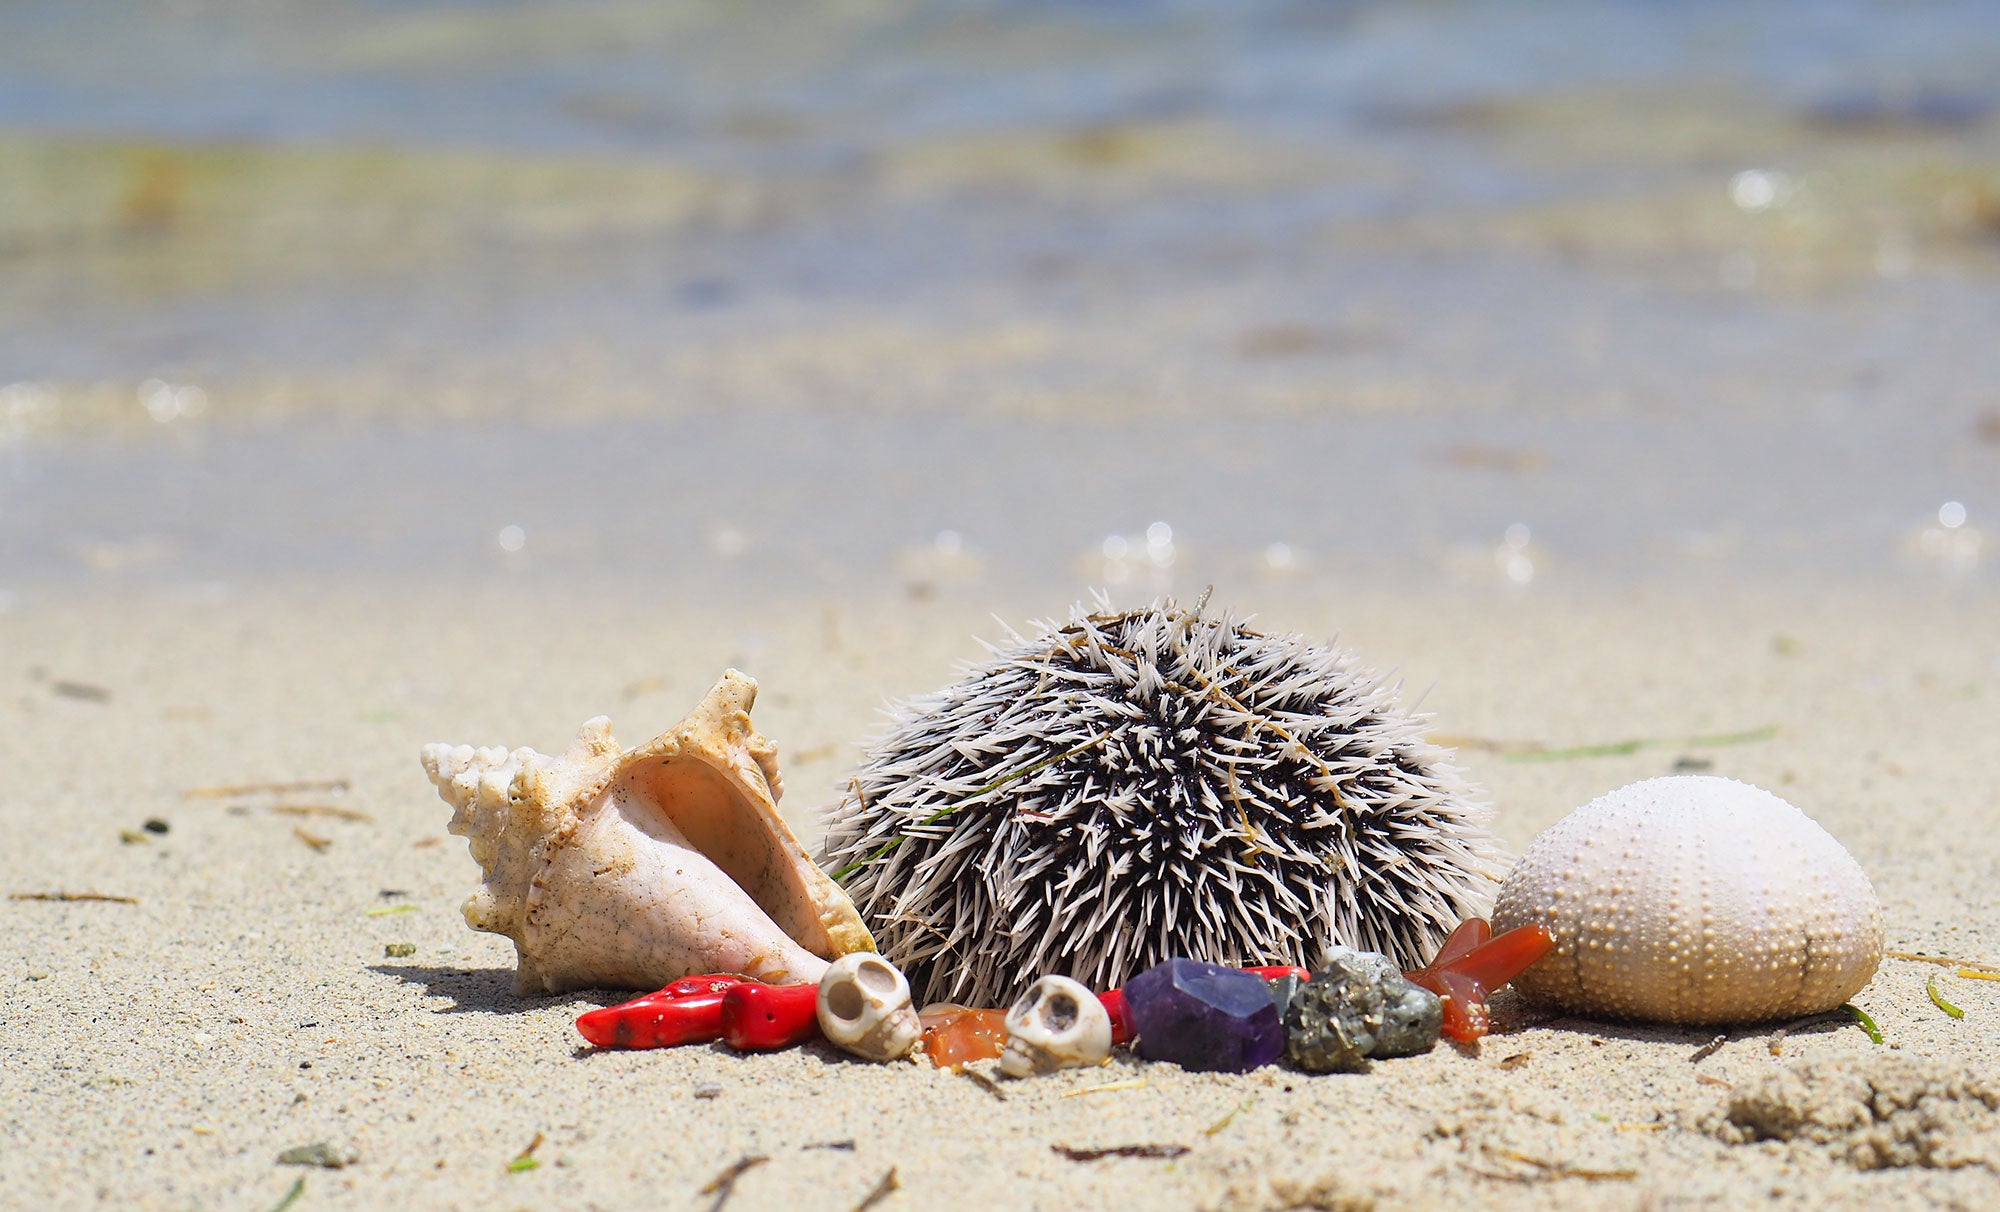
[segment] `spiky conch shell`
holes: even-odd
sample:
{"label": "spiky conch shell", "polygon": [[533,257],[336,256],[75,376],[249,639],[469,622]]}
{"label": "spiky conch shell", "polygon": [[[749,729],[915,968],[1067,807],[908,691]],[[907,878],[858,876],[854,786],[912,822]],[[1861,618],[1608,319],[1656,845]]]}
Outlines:
{"label": "spiky conch shell", "polygon": [[466,837],[484,880],[463,908],[469,926],[510,937],[518,950],[517,992],[556,992],[589,987],[655,989],[692,973],[737,972],[776,983],[817,980],[828,960],[851,951],[873,951],[873,942],[849,900],[812,862],[775,807],[782,788],[774,747],[749,722],[757,683],[731,668],[680,724],[628,751],[615,742],[605,716],[587,721],[567,751],[553,758],[533,751],[432,744],[421,752],[427,774],[454,811],[448,831]]}
{"label": "spiky conch shell", "polygon": [[1483,825],[1490,812],[1443,751],[1420,737],[1421,718],[1401,710],[1390,687],[1344,652],[1161,603],[1115,615],[1102,602],[1027,640],[1014,633],[955,685],[902,704],[831,812],[818,855],[873,925],[882,953],[904,969],[921,999],[999,1006],[1040,974],[1064,974],[1102,990],[1174,955],[1227,964],[1282,963],[1319,967],[1336,944],[1387,953],[1407,968],[1426,961],[1453,926],[1489,903],[1502,860]]}

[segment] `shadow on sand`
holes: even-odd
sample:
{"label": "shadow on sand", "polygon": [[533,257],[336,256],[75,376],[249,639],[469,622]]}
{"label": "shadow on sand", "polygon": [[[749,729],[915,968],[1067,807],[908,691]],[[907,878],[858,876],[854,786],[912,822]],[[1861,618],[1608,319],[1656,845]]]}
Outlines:
{"label": "shadow on sand", "polygon": [[428,994],[451,999],[452,1005],[436,1009],[435,1013],[473,1013],[512,1014],[541,1009],[557,1002],[582,999],[607,1005],[626,999],[633,994],[610,991],[581,991],[540,995],[515,993],[513,968],[373,964],[369,970],[424,988]]}
{"label": "shadow on sand", "polygon": [[1844,1030],[1860,1033],[1862,1027],[1841,1009],[1791,1020],[1736,1026],[1680,1026],[1595,1020],[1545,1011],[1526,1002],[1511,990],[1503,990],[1493,998],[1494,1029],[1485,1042],[1499,1045],[1507,1036],[1530,1029],[1543,1028],[1579,1033],[1597,1041],[1613,1040],[1667,1044],[1684,1044],[1692,1051],[1707,1049],[1704,1056],[1731,1044],[1754,1040],[1781,1047],[1784,1039],[1821,1035]]}

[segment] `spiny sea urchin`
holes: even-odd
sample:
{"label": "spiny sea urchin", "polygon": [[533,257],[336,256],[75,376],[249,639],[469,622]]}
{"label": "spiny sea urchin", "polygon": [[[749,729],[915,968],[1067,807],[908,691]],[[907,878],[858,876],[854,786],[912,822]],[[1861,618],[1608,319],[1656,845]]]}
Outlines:
{"label": "spiny sea urchin", "polygon": [[1494,884],[1496,856],[1482,822],[1488,812],[1444,751],[1428,743],[1381,679],[1344,651],[1267,633],[1165,601],[1131,613],[1077,612],[1030,640],[1014,634],[956,684],[901,705],[888,733],[872,745],[830,818],[819,856],[873,927],[882,953],[905,970],[919,998],[998,1006],[1035,977],[1055,972],[1106,989],[1173,955],[1223,963],[1323,964],[1335,944],[1388,953],[1406,968],[1421,965],[1460,919],[1483,911]]}

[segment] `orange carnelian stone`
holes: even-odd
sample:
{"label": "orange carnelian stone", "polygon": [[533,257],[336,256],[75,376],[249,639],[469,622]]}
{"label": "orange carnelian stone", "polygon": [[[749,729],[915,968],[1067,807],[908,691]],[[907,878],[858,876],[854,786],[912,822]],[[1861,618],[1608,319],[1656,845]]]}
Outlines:
{"label": "orange carnelian stone", "polygon": [[996,1009],[978,1009],[956,1006],[928,1007],[919,1017],[923,1027],[922,1048],[939,1069],[959,1067],[970,1061],[995,1058],[1001,1055],[1007,1038],[1004,1011]]}
{"label": "orange carnelian stone", "polygon": [[1461,1042],[1475,1043],[1489,1031],[1490,1023],[1487,1001],[1489,995],[1546,955],[1553,948],[1554,938],[1546,928],[1538,924],[1519,927],[1495,938],[1486,920],[1471,917],[1452,932],[1429,965],[1404,973],[1406,979],[1439,995],[1443,1002],[1443,1034]]}

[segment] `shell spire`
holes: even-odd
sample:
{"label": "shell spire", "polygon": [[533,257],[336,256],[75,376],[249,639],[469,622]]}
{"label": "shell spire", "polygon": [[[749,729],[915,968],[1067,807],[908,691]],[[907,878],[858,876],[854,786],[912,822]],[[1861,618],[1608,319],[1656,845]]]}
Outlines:
{"label": "shell spire", "polygon": [[427,774],[454,811],[447,832],[468,838],[471,856],[485,874],[481,889],[465,902],[464,917],[474,929],[514,936],[524,927],[533,875],[545,860],[548,841],[575,828],[575,803],[585,795],[580,784],[596,784],[620,750],[611,734],[609,717],[597,716],[584,724],[569,748],[555,759],[525,747],[512,750],[434,743],[423,747],[421,758]]}

